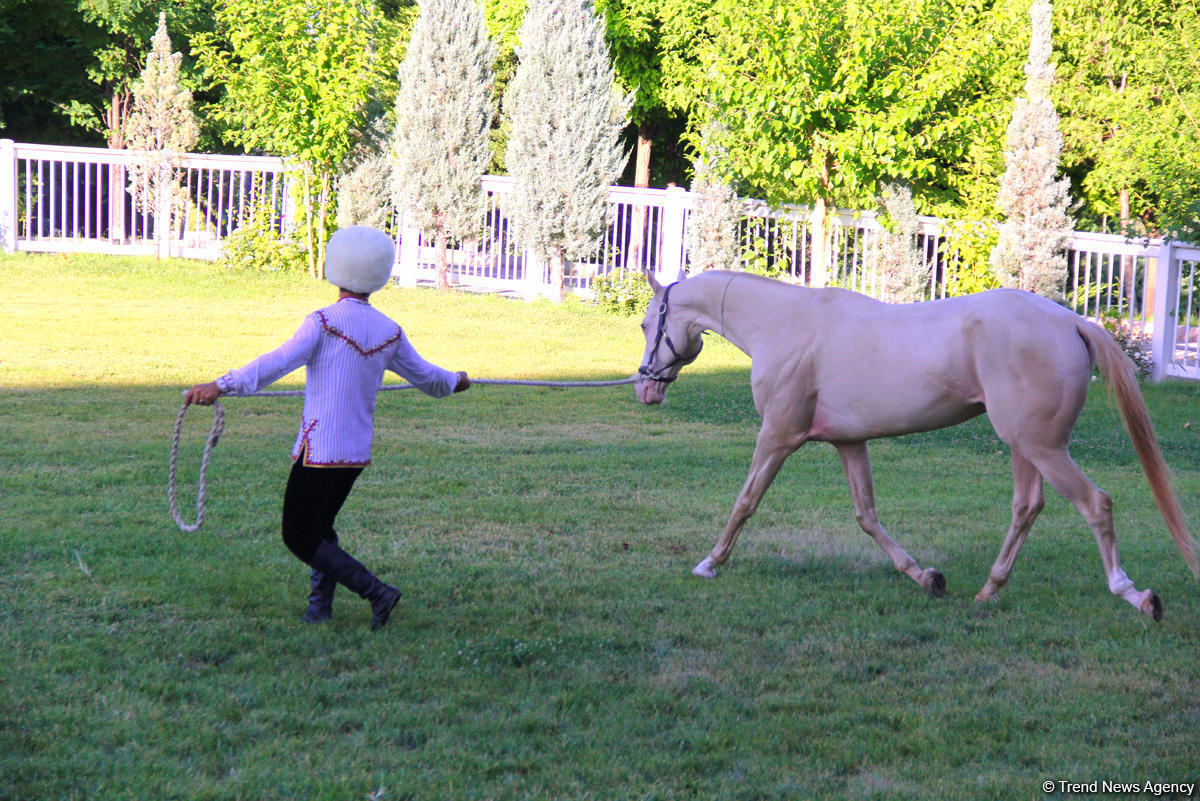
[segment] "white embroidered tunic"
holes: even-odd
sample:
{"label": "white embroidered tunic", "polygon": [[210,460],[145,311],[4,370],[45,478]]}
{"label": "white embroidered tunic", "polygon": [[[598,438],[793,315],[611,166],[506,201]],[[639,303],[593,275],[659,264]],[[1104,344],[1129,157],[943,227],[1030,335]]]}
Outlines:
{"label": "white embroidered tunic", "polygon": [[425,393],[438,398],[451,394],[458,382],[458,374],[426,361],[417,353],[399,326],[364,300],[346,297],[307,316],[292,338],[278,348],[217,379],[222,394],[244,395],[255,393],[304,364],[307,373],[304,405],[300,428],[291,454],[294,460],[303,454],[306,466],[367,466],[371,461],[374,407],[385,369],[396,373]]}

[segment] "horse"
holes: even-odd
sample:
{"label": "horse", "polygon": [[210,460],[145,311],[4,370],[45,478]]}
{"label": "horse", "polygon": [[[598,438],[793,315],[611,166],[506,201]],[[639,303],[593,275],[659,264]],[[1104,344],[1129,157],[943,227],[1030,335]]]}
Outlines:
{"label": "horse", "polygon": [[1157,593],[1137,590],[1120,565],[1110,496],[1089,480],[1067,451],[1071,433],[1085,403],[1093,367],[1098,366],[1118,407],[1168,530],[1194,576],[1200,577],[1194,544],[1187,530],[1130,358],[1104,329],[1046,298],[1016,289],[998,289],[967,296],[905,304],[888,304],[842,288],[807,288],[747,273],[714,270],[688,277],[681,271],[678,281],[665,286],[647,272],[654,293],[642,323],[646,344],[634,391],[642,404],[661,404],[669,384],[701,353],[704,331],[720,334],[750,357],[753,400],[762,419],[748,475],[714,548],[692,571],[695,576],[713,579],[786,459],[808,441],[832,443],[841,459],[859,526],[876,541],[898,569],[936,598],[946,592],[945,576],[933,567],[922,567],[887,534],[877,515],[868,440],[950,427],[985,413],[998,436],[1010,448],[1013,485],[1012,518],[1001,549],[976,600],[991,601],[1008,581],[1017,556],[1044,503],[1044,481],[1074,505],[1095,534],[1110,591],[1159,622],[1164,609]]}

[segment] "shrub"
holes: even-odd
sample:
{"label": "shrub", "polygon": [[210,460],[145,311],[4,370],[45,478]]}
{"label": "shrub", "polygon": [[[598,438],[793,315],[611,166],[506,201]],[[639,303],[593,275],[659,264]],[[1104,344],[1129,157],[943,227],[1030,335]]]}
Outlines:
{"label": "shrub", "polygon": [[1134,363],[1139,380],[1144,380],[1150,377],[1153,367],[1153,359],[1151,353],[1149,337],[1136,332],[1121,318],[1106,316],[1101,316],[1100,321],[1103,326],[1113,337]]}
{"label": "shrub", "polygon": [[220,262],[224,265],[243,269],[265,271],[307,271],[308,265],[305,249],[298,243],[279,234],[274,223],[275,210],[272,202],[254,202],[250,213],[238,228],[233,231],[225,241]]}
{"label": "shrub", "polygon": [[595,294],[595,301],[598,307],[607,312],[626,316],[644,314],[654,294],[646,278],[636,271],[615,270],[604,275],[596,276],[591,283]]}

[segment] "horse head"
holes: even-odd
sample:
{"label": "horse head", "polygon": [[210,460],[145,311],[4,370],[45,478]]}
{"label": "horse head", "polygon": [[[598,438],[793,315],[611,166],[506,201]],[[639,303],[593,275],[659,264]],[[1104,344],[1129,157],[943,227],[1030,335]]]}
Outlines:
{"label": "horse head", "polygon": [[678,280],[664,287],[649,270],[646,275],[654,294],[641,325],[646,341],[642,363],[638,371],[640,377],[635,386],[638,400],[645,404],[658,404],[663,401],[667,385],[675,380],[681,368],[695,360],[703,346],[702,329],[678,312],[672,314],[670,293],[686,279],[686,273],[681,269]]}

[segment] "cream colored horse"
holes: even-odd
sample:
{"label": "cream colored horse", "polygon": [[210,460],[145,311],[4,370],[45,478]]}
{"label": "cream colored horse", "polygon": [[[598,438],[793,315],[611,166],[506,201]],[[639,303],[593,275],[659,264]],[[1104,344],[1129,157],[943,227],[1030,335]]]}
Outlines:
{"label": "cream colored horse", "polygon": [[694,575],[711,578],[728,558],[738,535],[787,457],[809,440],[833,443],[841,459],[860,526],[888,555],[898,569],[937,597],[946,591],[943,575],[931,567],[922,568],[883,530],[876,512],[867,440],[951,426],[986,412],[997,434],[1011,449],[1014,490],[1011,525],[978,600],[991,600],[1008,580],[1017,554],[1044,504],[1043,478],[1078,509],[1096,536],[1110,591],[1159,621],[1163,607],[1155,592],[1137,590],[1120,565],[1110,497],[1085,476],[1068,455],[1069,436],[1086,400],[1092,367],[1097,363],[1115,397],[1164,519],[1193,574],[1199,572],[1193,543],[1187,531],[1128,358],[1105,330],[1044,298],[1014,290],[997,290],[970,296],[905,305],[889,305],[846,290],[803,288],[749,274],[713,271],[664,287],[650,276],[655,295],[642,325],[647,341],[636,394],[643,404],[661,403],[668,383],[700,353],[702,331],[717,332],[750,356],[753,397],[763,420],[746,482],[711,553],[694,568]]}

